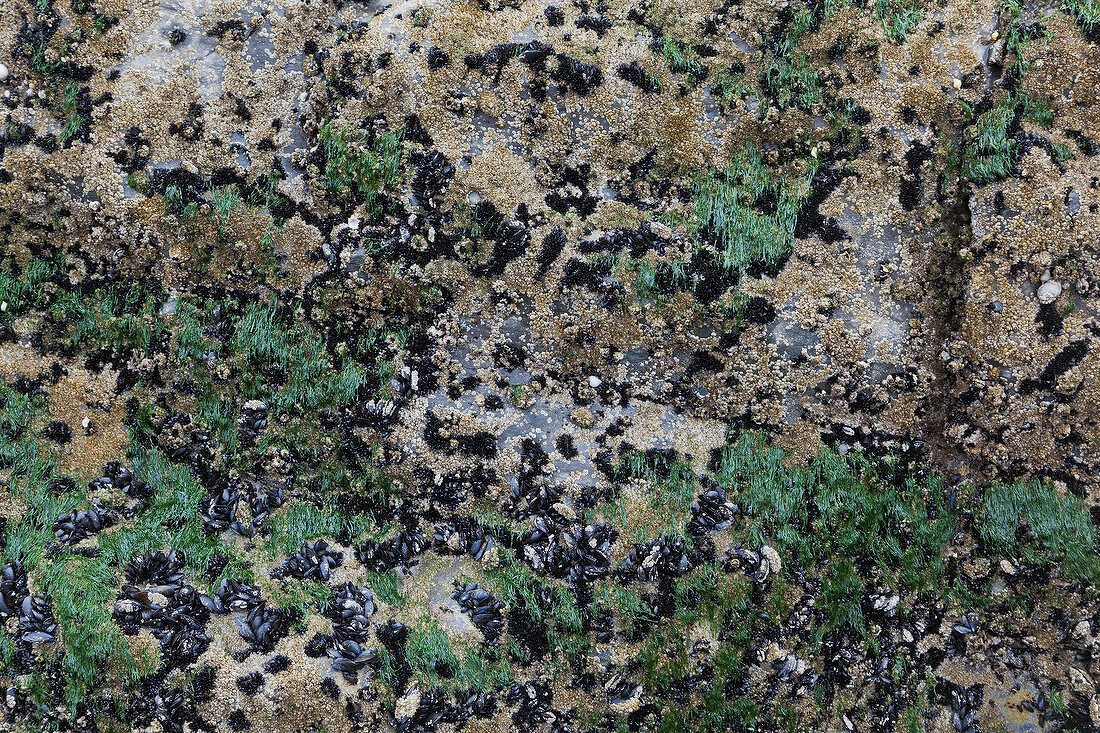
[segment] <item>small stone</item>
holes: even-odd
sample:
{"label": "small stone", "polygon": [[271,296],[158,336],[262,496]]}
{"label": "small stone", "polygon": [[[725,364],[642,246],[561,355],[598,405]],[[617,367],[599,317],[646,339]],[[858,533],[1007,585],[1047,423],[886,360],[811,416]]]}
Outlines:
{"label": "small stone", "polygon": [[1049,304],[1054,302],[1060,295],[1062,291],[1062,286],[1060,282],[1056,280],[1049,280],[1041,285],[1037,292],[1038,301],[1042,304]]}
{"label": "small stone", "polygon": [[1085,639],[1091,636],[1091,626],[1089,621],[1086,619],[1079,622],[1074,629],[1074,634],[1081,639]]}
{"label": "small stone", "polygon": [[554,509],[565,518],[570,521],[574,521],[576,518],[576,514],[573,509],[564,503],[559,502],[552,505],[553,510]]}
{"label": "small stone", "polygon": [[618,715],[628,715],[637,711],[640,707],[640,700],[641,686],[637,686],[632,692],[629,697],[611,702],[609,708]]}
{"label": "small stone", "polygon": [[961,89],[962,85],[962,80],[958,78],[954,78],[952,82],[953,86],[956,90]]}
{"label": "small stone", "polygon": [[9,71],[5,64],[0,64],[0,82],[5,81],[9,78]]}
{"label": "small stone", "polygon": [[411,718],[419,707],[421,698],[421,694],[415,681],[407,690],[403,696],[396,701],[394,716],[399,720]]}
{"label": "small stone", "polygon": [[602,380],[596,376],[590,376],[588,379],[589,385],[594,389],[598,388],[602,384]]}
{"label": "small stone", "polygon": [[1000,569],[1005,575],[1014,576],[1017,571],[1013,564],[1007,559],[1002,559],[999,564]]}
{"label": "small stone", "polygon": [[763,545],[760,550],[760,555],[766,559],[769,565],[770,573],[778,573],[782,568],[782,563],[779,553],[775,549],[767,545]]}
{"label": "small stone", "polygon": [[81,425],[84,430],[87,430],[90,426],[90,418],[86,417],[82,419]]}
{"label": "small stone", "polygon": [[671,239],[673,235],[672,229],[660,221],[649,221],[649,229],[658,237],[665,240]]}
{"label": "small stone", "polygon": [[8,304],[5,300],[4,302],[0,302],[0,312],[7,312],[8,308]]}

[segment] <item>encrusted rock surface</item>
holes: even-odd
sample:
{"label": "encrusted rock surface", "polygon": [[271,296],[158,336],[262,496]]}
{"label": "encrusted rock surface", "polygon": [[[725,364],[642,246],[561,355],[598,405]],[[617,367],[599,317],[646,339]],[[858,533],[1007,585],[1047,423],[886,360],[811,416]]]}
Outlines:
{"label": "encrusted rock surface", "polygon": [[1097,520],[1100,516],[1100,142],[1100,15],[1087,3],[777,2],[434,0],[397,2],[10,0],[0,7],[0,608],[4,725],[14,730],[842,730],[1097,731]]}

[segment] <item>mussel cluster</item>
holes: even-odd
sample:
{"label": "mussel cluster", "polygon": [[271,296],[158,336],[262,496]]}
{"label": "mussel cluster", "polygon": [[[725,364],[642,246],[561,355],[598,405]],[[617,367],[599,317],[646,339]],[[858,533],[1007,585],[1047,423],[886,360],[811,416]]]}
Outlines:
{"label": "mussel cluster", "polygon": [[183,571],[185,560],[181,553],[159,551],[140,556],[127,564],[125,570],[127,583],[123,585],[114,607],[113,618],[125,634],[134,634],[141,628],[148,628],[161,644],[163,656],[168,667],[181,666],[194,662],[208,646],[211,640],[205,633],[205,625],[216,602],[185,583]]}
{"label": "mussel cluster", "polygon": [[644,544],[635,544],[627,556],[620,571],[620,576],[625,580],[653,581],[659,577],[674,577],[686,573],[691,567],[684,537],[664,535]]}
{"label": "mussel cluster", "polygon": [[21,602],[18,626],[18,636],[21,641],[31,643],[52,643],[56,641],[57,629],[57,623],[49,602],[43,597],[28,595]]}
{"label": "mussel cluster", "polygon": [[328,581],[332,571],[343,563],[343,553],[330,548],[327,542],[323,540],[308,541],[298,550],[291,555],[281,568],[273,571],[273,576],[280,577],[290,576],[298,579]]}
{"label": "mussel cluster", "polygon": [[94,504],[89,510],[80,510],[64,514],[58,517],[53,526],[54,533],[58,541],[67,544],[75,544],[113,525],[117,518],[114,512]]}
{"label": "mussel cluster", "polygon": [[493,536],[485,527],[465,518],[455,517],[452,522],[436,526],[433,535],[432,549],[438,554],[444,555],[469,553],[474,560],[481,560],[494,544]]}
{"label": "mussel cluster", "polygon": [[193,663],[209,644],[211,639],[204,631],[211,613],[246,612],[245,618],[238,618],[237,626],[242,637],[257,651],[270,651],[287,632],[290,621],[285,611],[268,609],[258,587],[236,579],[222,579],[209,595],[200,592],[184,580],[185,557],[175,550],[167,552],[159,551],[140,556],[128,563],[125,569],[127,579],[114,606],[113,617],[125,634],[134,634],[141,628],[148,628],[160,642],[166,663],[170,667]]}
{"label": "mussel cluster", "polygon": [[247,446],[253,444],[258,435],[265,429],[268,423],[268,407],[262,400],[249,400],[242,406],[238,424],[242,445]]}
{"label": "mussel cluster", "polygon": [[7,616],[16,616],[24,598],[30,593],[27,582],[27,575],[21,563],[17,561],[10,561],[5,563],[0,571],[0,614]]}
{"label": "mussel cluster", "polygon": [[732,569],[737,569],[753,578],[757,583],[764,583],[773,573],[777,573],[782,567],[781,558],[775,549],[767,545],[763,545],[756,551],[745,548],[739,548],[729,551],[726,558],[726,565]]}
{"label": "mussel cluster", "polygon": [[475,627],[480,630],[489,644],[495,644],[504,629],[505,623],[503,612],[504,604],[476,583],[461,584],[456,581],[456,590],[452,593],[452,597],[470,618]]}
{"label": "mussel cluster", "polygon": [[[259,481],[244,477],[230,480],[219,476],[212,481],[207,498],[202,505],[201,514],[206,532],[213,534],[228,530],[244,537],[252,537],[257,530],[266,531],[265,522],[271,512],[280,507],[284,501],[283,489],[280,485],[268,486]],[[248,507],[250,520],[246,523],[241,521],[238,514],[242,505]]]}
{"label": "mussel cluster", "polygon": [[401,564],[407,564],[429,547],[429,542],[422,532],[416,527],[401,529],[396,536],[382,542],[370,541],[364,543],[355,548],[356,559],[365,566],[373,570],[382,571],[390,570]]}
{"label": "mussel cluster", "polygon": [[534,569],[558,578],[563,578],[572,583],[583,580],[589,582],[606,575],[610,569],[609,550],[619,534],[602,523],[583,525],[577,522],[561,528],[554,527],[543,517],[537,517],[524,546],[524,554]]}
{"label": "mussel cluster", "polygon": [[372,593],[364,587],[345,582],[334,589],[333,602],[329,615],[333,623],[333,631],[327,653],[332,659],[332,668],[343,675],[349,682],[356,683],[363,668],[368,665],[379,666],[381,661],[377,646],[366,646],[371,632],[370,617],[376,609]]}
{"label": "mussel cluster", "polygon": [[721,531],[732,525],[734,516],[738,510],[738,506],[728,500],[725,490],[710,478],[705,485],[709,484],[693,503],[688,528],[689,534],[696,537],[706,531]]}
{"label": "mussel cluster", "polygon": [[[89,482],[89,490],[98,491],[113,489],[119,490],[142,503],[146,502],[152,495],[152,490],[147,483],[137,478],[131,470],[120,463],[112,461],[106,464],[103,469],[101,477]],[[139,507],[136,511],[141,511]]]}

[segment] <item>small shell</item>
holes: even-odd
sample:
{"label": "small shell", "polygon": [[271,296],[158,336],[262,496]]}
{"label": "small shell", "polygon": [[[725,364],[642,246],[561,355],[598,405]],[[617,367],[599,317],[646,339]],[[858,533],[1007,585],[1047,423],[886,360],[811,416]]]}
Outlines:
{"label": "small shell", "polygon": [[1060,295],[1062,291],[1062,286],[1060,282],[1056,280],[1049,280],[1041,285],[1038,289],[1037,294],[1038,299],[1041,304],[1049,304],[1054,302]]}

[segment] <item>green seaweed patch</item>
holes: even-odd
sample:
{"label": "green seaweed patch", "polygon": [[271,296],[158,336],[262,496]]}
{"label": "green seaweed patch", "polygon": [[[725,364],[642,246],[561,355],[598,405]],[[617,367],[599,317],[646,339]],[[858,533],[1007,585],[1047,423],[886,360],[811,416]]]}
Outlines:
{"label": "green seaweed patch", "polygon": [[318,174],[321,185],[328,191],[339,196],[354,194],[360,197],[372,214],[381,215],[380,197],[385,190],[392,190],[400,183],[402,174],[402,132],[389,132],[376,136],[369,136],[346,127],[338,127],[330,118],[322,126],[319,138],[320,163],[318,167]]}
{"label": "green seaweed patch", "polygon": [[793,243],[795,226],[804,191],[808,190],[811,174],[794,183],[783,174],[777,175],[764,164],[758,151],[752,147],[747,147],[736,154],[724,171],[706,170],[696,174],[691,186],[695,212],[693,227],[699,239],[712,239],[718,256],[725,269],[741,271],[752,264],[762,262],[770,266],[778,263],[787,255]]}
{"label": "green seaweed patch", "polygon": [[750,542],[758,545],[775,540],[785,562],[796,562],[807,568],[825,568],[825,608],[834,627],[846,626],[860,633],[865,629],[859,604],[865,593],[867,579],[854,572],[853,562],[873,569],[879,580],[918,593],[934,592],[940,585],[946,570],[940,553],[956,532],[956,516],[943,483],[935,478],[922,485],[912,478],[901,481],[884,481],[878,477],[876,467],[859,453],[844,456],[826,449],[806,469],[786,467],[781,449],[768,447],[761,436],[747,435],[723,449],[718,480],[751,517],[745,528]]}
{"label": "green seaweed patch", "polygon": [[1097,553],[1096,531],[1082,502],[1073,496],[1060,497],[1052,484],[1034,481],[995,485],[990,489],[978,518],[978,533],[994,552],[1014,557],[1018,556],[1033,564],[1059,563],[1064,574],[1069,578],[1094,585],[1100,578],[1100,557]]}

